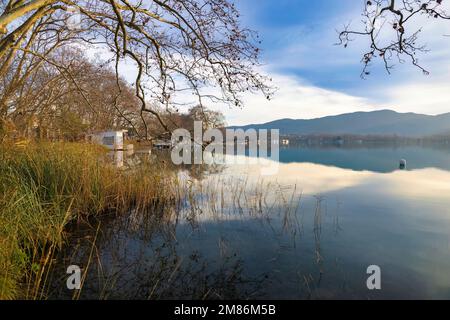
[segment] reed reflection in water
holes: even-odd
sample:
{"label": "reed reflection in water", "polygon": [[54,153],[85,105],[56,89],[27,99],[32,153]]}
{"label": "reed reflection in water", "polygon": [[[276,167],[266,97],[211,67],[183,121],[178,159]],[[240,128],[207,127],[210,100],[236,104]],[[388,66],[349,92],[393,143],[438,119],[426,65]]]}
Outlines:
{"label": "reed reflection in water", "polygon": [[[450,267],[449,242],[448,233],[450,229],[450,172],[434,168],[386,173],[352,170],[309,163],[280,164],[278,175],[266,177],[261,176],[258,166],[246,165],[226,166],[202,173],[185,171],[179,173],[178,199],[171,207],[159,208],[145,216],[134,214],[118,217],[113,215],[101,221],[91,221],[91,226],[76,227],[70,241],[75,244],[61,255],[53,273],[52,289],[48,292],[51,298],[71,298],[73,293],[65,289],[65,266],[77,263],[87,271],[82,292],[75,298],[176,299],[254,299],[258,298],[317,299],[438,298],[450,298],[450,277],[443,271]],[[366,287],[367,267],[374,264],[381,266],[383,290],[370,292]]]}

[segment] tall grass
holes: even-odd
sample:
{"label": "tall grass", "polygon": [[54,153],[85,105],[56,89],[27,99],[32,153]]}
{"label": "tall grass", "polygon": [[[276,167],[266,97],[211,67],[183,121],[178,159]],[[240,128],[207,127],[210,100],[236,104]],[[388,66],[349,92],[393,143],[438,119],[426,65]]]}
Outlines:
{"label": "tall grass", "polygon": [[29,298],[40,298],[48,273],[48,267],[53,258],[54,252],[64,244],[65,227],[71,222],[107,212],[123,213],[133,209],[140,211],[150,211],[156,206],[172,201],[175,179],[158,164],[142,165],[130,170],[121,170],[106,162],[106,152],[101,147],[86,144],[40,143],[20,147],[13,145],[0,145],[0,299]]}

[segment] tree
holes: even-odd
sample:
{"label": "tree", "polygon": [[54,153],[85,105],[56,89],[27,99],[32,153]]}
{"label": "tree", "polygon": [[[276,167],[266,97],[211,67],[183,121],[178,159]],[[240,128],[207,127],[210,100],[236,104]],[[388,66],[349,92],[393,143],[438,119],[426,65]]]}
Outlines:
{"label": "tree", "polygon": [[[144,137],[149,138],[148,126],[145,120],[145,114],[149,113],[158,119],[161,126],[169,132],[169,128],[158,110],[175,110],[178,106],[174,98],[181,92],[191,92],[197,97],[198,105],[203,106],[205,99],[214,102],[220,101],[230,105],[241,106],[241,93],[246,92],[261,92],[269,99],[272,93],[271,87],[267,85],[268,79],[257,72],[259,50],[256,45],[259,41],[256,33],[240,26],[238,11],[229,0],[155,0],[149,1],[123,0],[1,0],[0,31],[3,35],[0,39],[0,59],[2,63],[19,51],[38,56],[45,61],[47,57],[24,47],[24,43],[30,42],[36,33],[36,25],[45,21],[52,24],[52,30],[58,30],[58,35],[65,32],[71,35],[71,41],[108,48],[115,57],[116,78],[119,78],[120,61],[132,62],[137,70],[134,85],[135,94],[140,102],[140,117],[144,126]],[[74,11],[79,13],[80,22],[75,30],[69,30],[66,23],[68,15]],[[204,88],[219,87],[218,92],[212,93]],[[59,38],[55,36],[54,41],[58,42]]]}
{"label": "tree", "polygon": [[[2,84],[7,90],[0,91],[0,101],[7,101],[6,108],[6,118],[12,120],[23,137],[38,133],[39,138],[53,138],[68,137],[72,140],[85,134],[91,132],[125,128],[138,131],[139,113],[139,100],[134,94],[132,87],[122,79],[116,79],[115,71],[100,61],[93,62],[84,55],[78,48],[64,48],[54,51],[47,59],[52,59],[52,64],[43,64],[19,83],[14,78],[4,77]],[[33,132],[32,128],[39,129],[39,132]],[[117,86],[117,82],[120,83],[121,91]]]}
{"label": "tree", "polygon": [[426,51],[426,46],[418,44],[421,29],[414,29],[414,23],[422,16],[432,19],[450,20],[450,16],[443,7],[443,1],[449,1],[447,0],[364,0],[363,22],[365,28],[359,31],[350,29],[350,26],[346,26],[344,30],[339,33],[339,44],[347,47],[354,37],[361,37],[368,38],[370,45],[368,52],[364,53],[362,61],[364,67],[361,75],[364,77],[370,74],[369,68],[373,60],[377,58],[382,60],[388,73],[390,73],[395,59],[401,63],[408,60],[425,74],[430,73],[418,62],[417,53]]}

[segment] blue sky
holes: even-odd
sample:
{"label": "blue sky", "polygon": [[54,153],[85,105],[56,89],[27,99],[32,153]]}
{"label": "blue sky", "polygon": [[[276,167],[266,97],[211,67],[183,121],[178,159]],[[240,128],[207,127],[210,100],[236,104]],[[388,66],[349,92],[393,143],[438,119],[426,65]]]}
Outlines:
{"label": "blue sky", "polygon": [[[412,20],[407,32],[414,32],[421,28],[420,44],[428,45],[429,52],[418,56],[422,65],[432,73],[428,76],[424,76],[421,71],[408,63],[402,64],[396,63],[392,74],[388,75],[380,61],[375,62],[367,79],[363,80],[360,76],[363,67],[361,63],[362,55],[369,49],[367,39],[355,39],[348,48],[334,45],[338,42],[338,30],[342,30],[345,25],[351,24],[353,30],[363,30],[362,11],[366,0],[234,0],[241,13],[242,26],[258,31],[262,41],[261,72],[271,77],[278,90],[271,101],[267,101],[263,95],[245,94],[243,98],[244,108],[234,108],[211,102],[207,107],[223,112],[229,125],[240,125],[267,122],[283,118],[308,119],[351,112],[389,109],[401,112],[413,112],[433,115],[450,112],[450,38],[442,35],[450,35],[450,21],[439,21],[422,17],[417,20]],[[135,76],[135,67],[124,64],[122,72],[124,77],[133,81]],[[195,104],[196,100],[189,101],[193,95],[180,95],[181,102],[188,104]],[[450,1],[443,1],[442,8],[450,14]]]}
{"label": "blue sky", "polygon": [[257,2],[250,0],[240,0],[239,4],[242,12],[243,23],[258,31],[262,38],[263,61],[274,70],[284,73],[298,76],[308,80],[314,84],[330,88],[344,89],[354,85],[360,85],[359,72],[360,74],[359,56],[350,57],[341,47],[335,45],[338,39],[336,30],[351,20],[340,17],[349,17],[358,18],[361,11],[362,6],[354,6],[359,1],[325,0],[314,1],[294,0],[261,0]]}
{"label": "blue sky", "polygon": [[441,36],[450,33],[450,22],[418,21],[416,28],[423,27],[422,42],[428,45],[430,52],[420,57],[422,62],[432,74],[424,76],[420,71],[409,64],[397,64],[392,75],[388,75],[379,63],[372,67],[371,74],[365,81],[360,78],[362,67],[360,61],[367,44],[364,40],[355,41],[346,49],[335,45],[338,38],[337,31],[350,22],[354,29],[362,29],[361,14],[365,0],[236,0],[241,13],[242,24],[257,31],[262,39],[262,59],[264,72],[272,76],[280,89],[274,100],[268,103],[259,97],[245,97],[246,105],[243,110],[226,110],[225,114],[230,124],[258,123],[286,117],[293,118],[312,118],[355,111],[366,111],[389,108],[402,112],[414,112],[432,114],[450,112],[450,67],[450,38]]}

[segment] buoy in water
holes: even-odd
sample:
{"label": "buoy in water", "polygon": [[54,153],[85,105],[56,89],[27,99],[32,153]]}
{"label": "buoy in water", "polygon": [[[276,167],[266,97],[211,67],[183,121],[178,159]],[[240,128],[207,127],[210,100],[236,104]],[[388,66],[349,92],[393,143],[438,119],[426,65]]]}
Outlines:
{"label": "buoy in water", "polygon": [[400,161],[399,168],[401,169],[405,169],[407,164],[407,161],[405,159],[401,159]]}

